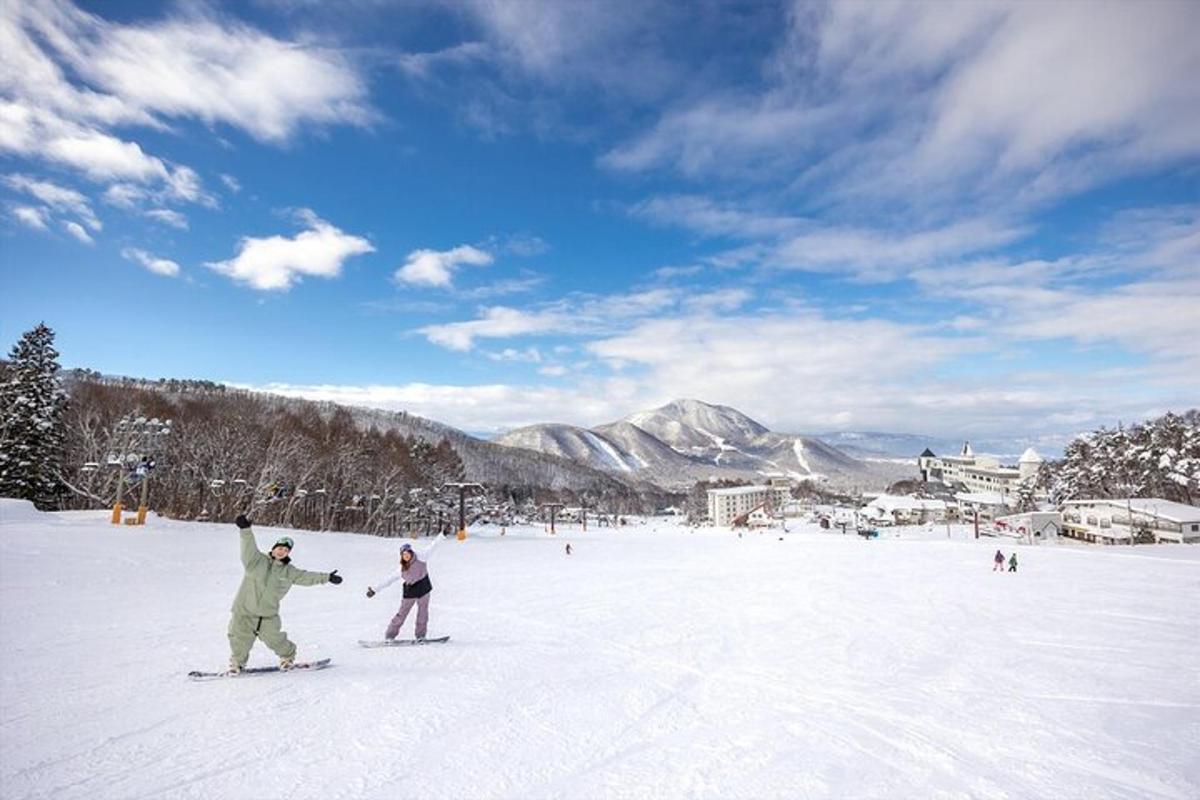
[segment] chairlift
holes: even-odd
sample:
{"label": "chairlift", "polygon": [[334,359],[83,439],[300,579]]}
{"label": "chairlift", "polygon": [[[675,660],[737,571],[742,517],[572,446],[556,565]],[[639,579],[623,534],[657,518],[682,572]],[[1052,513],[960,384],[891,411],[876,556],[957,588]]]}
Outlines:
{"label": "chairlift", "polygon": [[295,496],[299,498],[302,497],[306,497],[309,492],[305,489],[299,489],[295,491]]}
{"label": "chairlift", "polygon": [[218,489],[224,487],[225,481],[221,479],[212,479],[209,484],[211,489]]}
{"label": "chairlift", "polygon": [[245,479],[239,478],[235,478],[237,479],[233,479],[232,483],[240,486],[244,486],[247,482]]}
{"label": "chairlift", "polygon": [[83,463],[82,472],[92,472],[97,470],[100,465],[96,462],[89,462],[91,461]]}
{"label": "chairlift", "polygon": [[107,458],[106,462],[108,466],[113,467],[119,467],[123,465],[123,460],[115,455],[110,454]]}

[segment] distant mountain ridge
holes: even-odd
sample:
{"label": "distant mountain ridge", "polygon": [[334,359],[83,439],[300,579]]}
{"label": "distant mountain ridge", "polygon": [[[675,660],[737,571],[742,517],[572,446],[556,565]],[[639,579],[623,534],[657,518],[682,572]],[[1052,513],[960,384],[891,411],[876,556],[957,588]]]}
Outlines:
{"label": "distant mountain ridge", "polygon": [[516,429],[493,439],[496,443],[558,456],[592,468],[617,473],[668,488],[680,488],[705,479],[748,479],[780,474],[798,480],[824,480],[839,486],[882,486],[911,472],[905,465],[859,459],[815,437],[774,432],[736,409],[692,399],[679,399],[658,408],[633,413],[621,420],[589,429],[563,424],[540,424]]}

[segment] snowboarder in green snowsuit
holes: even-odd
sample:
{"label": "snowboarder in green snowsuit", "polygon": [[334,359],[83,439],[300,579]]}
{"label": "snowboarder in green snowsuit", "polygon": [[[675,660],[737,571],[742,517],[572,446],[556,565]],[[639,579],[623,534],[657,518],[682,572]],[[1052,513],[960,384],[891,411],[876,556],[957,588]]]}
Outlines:
{"label": "snowboarder in green snowsuit", "polygon": [[1008,572],[1016,572],[1018,566],[1017,557],[1015,552],[1013,552],[1009,560],[1008,565]]}
{"label": "snowboarder in green snowsuit", "polygon": [[302,570],[290,564],[290,553],[294,543],[290,537],[280,537],[267,555],[258,550],[251,528],[251,521],[240,514],[235,522],[240,531],[241,558],[246,573],[233,603],[228,635],[231,649],[230,672],[236,674],[244,667],[255,640],[260,639],[280,657],[280,668],[286,670],[293,666],[296,648],[282,629],[279,614],[279,603],[293,585],[309,586],[327,583],[340,584],[343,579],[336,572],[322,573]]}

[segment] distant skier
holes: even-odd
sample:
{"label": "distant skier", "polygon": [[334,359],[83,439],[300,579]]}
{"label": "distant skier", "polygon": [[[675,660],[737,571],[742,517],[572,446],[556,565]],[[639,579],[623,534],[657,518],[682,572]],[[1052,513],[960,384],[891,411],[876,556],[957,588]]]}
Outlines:
{"label": "distant skier", "polygon": [[1005,559],[1003,553],[998,549],[994,557],[994,567],[993,571],[1003,571]]}
{"label": "distant skier", "polygon": [[565,546],[565,552],[568,557],[572,554],[572,547],[570,543],[568,542]]}
{"label": "distant skier", "polygon": [[280,670],[292,669],[297,648],[282,629],[279,614],[279,603],[293,585],[309,586],[327,583],[340,584],[343,579],[335,571],[328,573],[301,570],[290,563],[290,553],[294,544],[290,537],[280,537],[267,555],[258,550],[251,528],[252,522],[244,515],[239,515],[235,522],[240,531],[241,559],[246,572],[232,606],[232,615],[228,630],[231,653],[229,672],[235,675],[243,670],[255,640],[259,639],[280,657]]}
{"label": "distant skier", "polygon": [[1018,563],[1017,558],[1015,551],[1014,551],[1011,556],[1008,562],[1008,572],[1017,572]]}
{"label": "distant skier", "polygon": [[401,546],[399,568],[388,577],[367,589],[366,595],[369,599],[398,580],[403,580],[403,598],[399,609],[390,622],[385,633],[385,639],[390,641],[396,638],[413,605],[417,605],[417,614],[415,626],[415,637],[418,641],[426,639],[428,620],[428,608],[432,586],[425,561],[444,537],[440,537],[423,554],[424,558],[418,557],[412,546],[407,543]]}

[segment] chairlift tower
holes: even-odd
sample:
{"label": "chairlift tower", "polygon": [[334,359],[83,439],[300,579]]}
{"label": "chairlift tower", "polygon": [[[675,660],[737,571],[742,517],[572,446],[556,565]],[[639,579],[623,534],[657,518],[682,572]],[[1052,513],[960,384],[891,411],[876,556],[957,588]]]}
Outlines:
{"label": "chairlift tower", "polygon": [[125,487],[131,465],[141,482],[138,512],[134,524],[144,525],[148,509],[149,480],[156,465],[156,455],[165,446],[166,438],[171,433],[172,419],[160,420],[156,417],[148,419],[141,415],[128,414],[118,422],[115,436],[118,452],[109,455],[107,460],[110,466],[118,467],[117,489],[111,519],[112,524],[121,524]]}
{"label": "chairlift tower", "polygon": [[550,514],[550,529],[549,531],[551,535],[556,535],[555,522],[557,511],[563,507],[563,503],[545,503],[540,506],[544,509],[548,509]]}
{"label": "chairlift tower", "polygon": [[460,542],[466,539],[465,508],[465,500],[466,492],[470,489],[483,489],[482,484],[471,482],[452,482],[444,484],[442,488],[454,488],[458,489],[459,495],[459,522],[457,534],[457,538]]}

